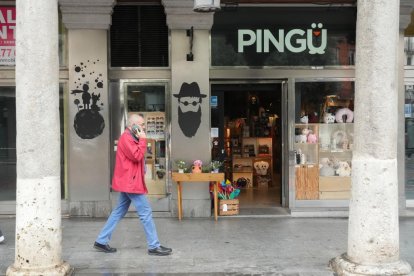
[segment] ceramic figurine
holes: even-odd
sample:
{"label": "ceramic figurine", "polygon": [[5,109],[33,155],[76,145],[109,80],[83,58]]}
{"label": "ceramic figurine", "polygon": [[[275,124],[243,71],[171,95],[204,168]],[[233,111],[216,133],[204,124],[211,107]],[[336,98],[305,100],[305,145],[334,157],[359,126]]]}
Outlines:
{"label": "ceramic figurine", "polygon": [[202,161],[200,160],[195,160],[193,163],[192,169],[192,173],[201,173],[202,171]]}

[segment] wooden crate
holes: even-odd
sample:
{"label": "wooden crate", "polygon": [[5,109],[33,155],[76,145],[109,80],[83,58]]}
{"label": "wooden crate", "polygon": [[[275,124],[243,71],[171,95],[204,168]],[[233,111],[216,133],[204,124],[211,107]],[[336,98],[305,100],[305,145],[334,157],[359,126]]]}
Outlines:
{"label": "wooden crate", "polygon": [[239,213],[239,200],[237,199],[220,199],[219,202],[219,215],[222,216],[238,215]]}

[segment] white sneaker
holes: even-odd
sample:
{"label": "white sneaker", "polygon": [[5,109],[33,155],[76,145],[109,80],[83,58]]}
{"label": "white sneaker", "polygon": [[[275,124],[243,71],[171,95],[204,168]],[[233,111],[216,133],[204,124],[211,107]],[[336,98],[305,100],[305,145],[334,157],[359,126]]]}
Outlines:
{"label": "white sneaker", "polygon": [[0,242],[1,244],[4,240],[4,236],[0,236]]}

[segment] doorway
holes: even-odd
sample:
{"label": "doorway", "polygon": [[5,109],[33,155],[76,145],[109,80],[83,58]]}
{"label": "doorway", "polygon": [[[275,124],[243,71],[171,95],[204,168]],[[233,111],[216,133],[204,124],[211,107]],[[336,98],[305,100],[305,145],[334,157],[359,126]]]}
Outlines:
{"label": "doorway", "polygon": [[[169,143],[169,108],[169,94],[168,83],[164,81],[150,80],[122,80],[118,82],[111,83],[111,145],[113,149],[111,152],[111,173],[112,175],[115,162],[117,143],[120,136],[125,129],[127,121],[127,116],[132,113],[141,114],[144,118],[147,139],[147,152],[145,157],[146,169],[145,180],[148,191],[148,198],[154,212],[170,212],[169,195],[170,193],[168,184],[169,182],[168,166],[169,160],[169,149],[167,148]],[[111,191],[113,202],[115,204],[117,197],[117,192]],[[135,209],[131,206],[130,212]]]}
{"label": "doorway", "polygon": [[218,130],[218,137],[213,138],[212,153],[212,160],[219,160],[223,162],[223,170],[227,179],[240,188],[239,201],[240,215],[273,215],[280,214],[283,200],[283,185],[284,181],[283,170],[283,121],[285,117],[286,108],[282,107],[284,86],[280,81],[276,83],[234,83],[212,84],[211,89],[211,127]]}

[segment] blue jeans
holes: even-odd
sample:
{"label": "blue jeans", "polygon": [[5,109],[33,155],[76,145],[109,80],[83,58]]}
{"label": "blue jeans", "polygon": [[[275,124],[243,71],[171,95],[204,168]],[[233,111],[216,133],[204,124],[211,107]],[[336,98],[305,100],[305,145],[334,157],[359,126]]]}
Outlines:
{"label": "blue jeans", "polygon": [[96,241],[97,242],[104,245],[108,244],[108,243],[111,238],[112,234],[120,220],[122,218],[125,216],[131,203],[132,202],[143,225],[147,240],[148,248],[153,249],[159,247],[160,243],[158,239],[156,228],[152,216],[152,210],[144,194],[137,194],[127,193],[121,192],[119,195],[118,204],[113,210],[108,219],[97,238]]}

